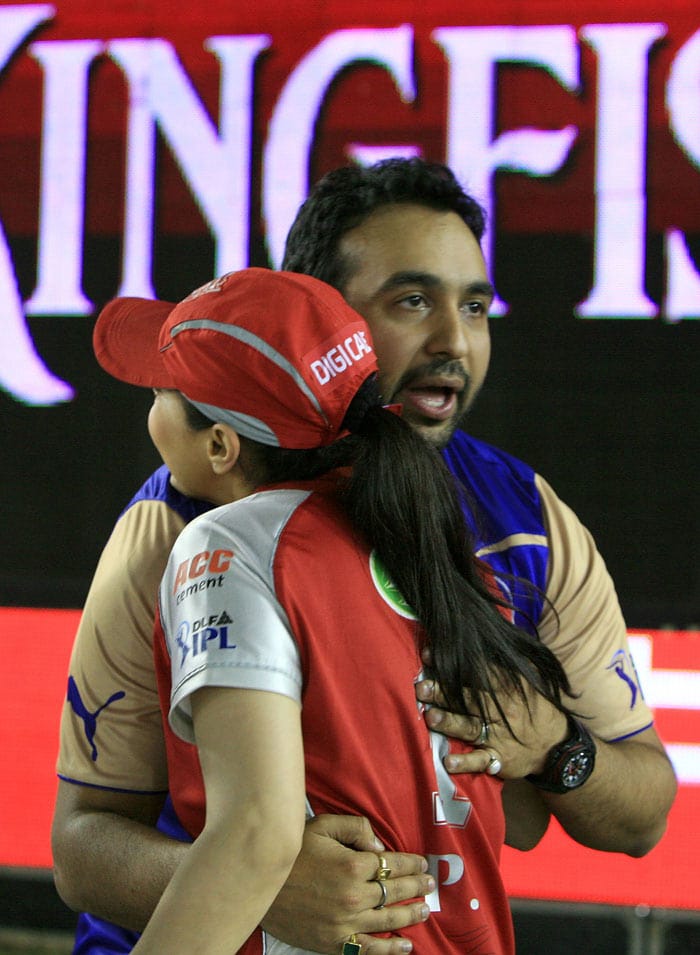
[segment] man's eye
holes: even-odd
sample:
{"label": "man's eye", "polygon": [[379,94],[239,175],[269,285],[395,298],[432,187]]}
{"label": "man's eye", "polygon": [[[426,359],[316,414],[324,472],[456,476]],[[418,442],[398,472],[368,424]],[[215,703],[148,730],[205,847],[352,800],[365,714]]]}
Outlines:
{"label": "man's eye", "polygon": [[483,302],[477,301],[473,301],[466,304],[465,309],[467,311],[472,315],[478,316],[479,315],[486,314],[488,310],[485,306]]}
{"label": "man's eye", "polygon": [[425,303],[425,300],[423,296],[417,293],[405,297],[401,300],[403,304],[405,304],[411,307],[419,307]]}

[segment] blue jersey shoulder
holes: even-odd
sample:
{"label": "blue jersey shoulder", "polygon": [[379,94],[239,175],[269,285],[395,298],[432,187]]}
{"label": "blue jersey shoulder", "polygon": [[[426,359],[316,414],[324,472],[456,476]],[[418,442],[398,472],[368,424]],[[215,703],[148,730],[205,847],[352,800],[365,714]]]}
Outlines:
{"label": "blue jersey shoulder", "polygon": [[451,472],[466,488],[475,508],[466,515],[480,547],[489,546],[514,533],[545,534],[540,496],[535,483],[535,472],[530,466],[501,450],[458,430],[442,454]]}
{"label": "blue jersey shoulder", "polygon": [[173,487],[170,481],[170,472],[166,466],[162,464],[144,483],[124,509],[122,515],[138,502],[143,501],[161,501],[181,516],[186,523],[213,507],[210,503],[184,495]]}
{"label": "blue jersey shoulder", "polygon": [[[466,489],[465,516],[475,538],[476,550],[492,567],[516,608],[515,622],[532,632],[543,611],[543,597],[546,585],[549,549],[541,498],[535,482],[535,472],[530,466],[501,450],[458,430],[442,453],[450,470]],[[529,582],[519,585],[518,580]]]}

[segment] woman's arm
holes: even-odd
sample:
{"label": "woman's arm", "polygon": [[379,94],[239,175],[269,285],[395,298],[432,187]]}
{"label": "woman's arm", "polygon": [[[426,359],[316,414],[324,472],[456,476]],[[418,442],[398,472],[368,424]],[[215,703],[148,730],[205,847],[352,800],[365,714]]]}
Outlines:
{"label": "woman's arm", "polygon": [[264,916],[288,876],[302,843],[305,811],[304,766],[299,704],[286,696],[269,692],[222,688],[202,688],[191,696],[195,736],[205,785],[207,806],[205,827],[178,868],[134,951],[134,955],[192,955],[227,955],[239,949]]}

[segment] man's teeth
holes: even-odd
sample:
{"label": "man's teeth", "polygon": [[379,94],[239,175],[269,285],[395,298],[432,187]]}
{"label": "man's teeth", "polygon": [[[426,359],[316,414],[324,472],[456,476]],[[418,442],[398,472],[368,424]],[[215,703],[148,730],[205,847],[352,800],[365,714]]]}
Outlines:
{"label": "man's teeth", "polygon": [[443,407],[447,400],[447,393],[435,394],[437,395],[424,394],[421,399],[423,404],[428,405],[437,409]]}
{"label": "man's teeth", "polygon": [[418,388],[410,390],[410,394],[415,404],[420,407],[426,410],[440,411],[446,407],[453,397],[454,393],[451,389],[445,388]]}

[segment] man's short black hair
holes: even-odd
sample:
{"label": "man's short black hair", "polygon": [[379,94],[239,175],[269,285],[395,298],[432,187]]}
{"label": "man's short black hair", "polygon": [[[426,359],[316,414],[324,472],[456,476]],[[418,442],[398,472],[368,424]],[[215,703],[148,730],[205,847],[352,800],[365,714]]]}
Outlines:
{"label": "man's short black hair", "polygon": [[395,158],[382,161],[368,167],[353,165],[332,170],[316,184],[299,210],[287,238],[282,269],[310,275],[326,282],[342,292],[349,275],[350,264],[339,255],[338,246],[345,233],[359,225],[379,207],[400,203],[413,203],[441,211],[453,211],[463,220],[479,242],[485,230],[485,213],[480,204],[466,192],[447,166],[414,158],[409,159]]}

